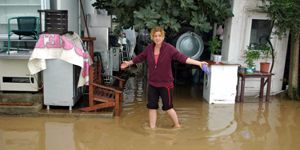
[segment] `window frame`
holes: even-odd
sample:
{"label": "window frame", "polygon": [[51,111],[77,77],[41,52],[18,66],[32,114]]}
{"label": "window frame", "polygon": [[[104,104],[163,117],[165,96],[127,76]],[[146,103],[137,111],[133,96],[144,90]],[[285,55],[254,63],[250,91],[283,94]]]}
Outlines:
{"label": "window frame", "polygon": [[[262,13],[253,12],[249,13],[246,23],[246,27],[245,38],[242,51],[243,52],[242,54],[247,50],[249,45],[250,45],[251,32],[252,28],[252,24],[253,20],[270,20],[270,19],[267,15],[266,13]],[[272,32],[274,28],[275,27],[273,27]]]}

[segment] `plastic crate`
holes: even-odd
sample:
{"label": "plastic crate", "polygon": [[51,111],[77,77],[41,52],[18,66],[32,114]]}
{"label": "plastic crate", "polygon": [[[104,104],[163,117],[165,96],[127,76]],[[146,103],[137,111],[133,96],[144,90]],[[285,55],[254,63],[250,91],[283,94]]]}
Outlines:
{"label": "plastic crate", "polygon": [[[42,18],[42,13],[44,13],[44,23],[45,27],[43,32],[47,33],[58,34],[64,34],[68,32],[68,11],[66,10],[38,10],[38,11],[40,14],[40,18]],[[42,23],[41,24],[42,26]]]}

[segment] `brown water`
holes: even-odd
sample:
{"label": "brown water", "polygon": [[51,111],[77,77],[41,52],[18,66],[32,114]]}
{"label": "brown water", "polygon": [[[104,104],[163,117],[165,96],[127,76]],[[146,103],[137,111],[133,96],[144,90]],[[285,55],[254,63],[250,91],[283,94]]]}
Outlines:
{"label": "brown water", "polygon": [[201,98],[202,92],[198,87],[181,87],[177,86],[175,90],[174,102],[182,127],[181,129],[171,129],[172,124],[165,112],[160,110],[158,116],[158,128],[153,130],[148,128],[148,117],[145,99],[143,95],[144,88],[142,80],[131,79],[127,84],[124,99],[124,109],[121,117],[112,119],[86,118],[20,117],[0,117],[0,150],[110,150],[151,150],[155,149],[164,150],[197,150],[201,149],[220,150],[293,150],[300,149],[300,102],[294,101],[290,101],[276,97],[271,97],[271,103],[258,103],[254,97],[252,102],[244,103],[240,103],[232,105],[210,105]]}

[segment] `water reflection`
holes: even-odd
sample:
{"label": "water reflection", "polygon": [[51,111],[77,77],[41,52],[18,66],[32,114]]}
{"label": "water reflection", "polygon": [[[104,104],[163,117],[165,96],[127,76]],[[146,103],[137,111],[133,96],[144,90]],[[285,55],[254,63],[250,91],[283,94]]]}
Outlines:
{"label": "water reflection", "polygon": [[123,93],[123,106],[125,107],[129,105],[134,105],[134,102],[141,102],[145,100],[144,95],[146,85],[143,83],[145,82],[143,78],[136,78],[130,77],[126,82],[126,84]]}
{"label": "water reflection", "polygon": [[185,149],[192,150],[207,149],[250,150],[257,149],[288,150],[299,149],[300,145],[300,141],[298,137],[300,134],[300,103],[296,101],[289,101],[276,97],[271,97],[271,103],[257,103],[259,102],[230,104],[226,105],[209,104],[202,99],[201,87],[195,87],[177,86],[174,92],[174,104],[183,127],[180,129],[172,129],[170,121],[167,114],[159,109],[158,114],[157,128],[153,130],[148,128],[148,113],[145,105],[146,101],[144,97],[144,82],[140,79],[131,79],[127,86],[129,86],[124,95],[124,108],[121,117],[117,117],[112,119],[86,118],[54,118],[37,117],[33,118],[29,117],[0,117],[0,150],[7,150],[15,149],[20,150],[43,150],[60,149],[93,150],[97,149],[114,150],[130,150],[165,149],[180,150]]}
{"label": "water reflection", "polygon": [[253,137],[258,138],[266,138],[266,137],[271,130],[271,125],[275,125],[277,123],[271,118],[275,117],[278,108],[273,108],[274,111],[270,116],[269,103],[251,103],[249,104],[244,104],[238,105],[240,106],[236,108],[238,112],[236,116],[239,122],[239,133],[242,138],[246,140],[251,140]]}
{"label": "water reflection", "polygon": [[45,144],[46,150],[67,150],[65,149],[71,150],[75,150],[74,133],[74,125],[73,123],[69,123],[51,122],[46,122],[45,125]]}
{"label": "water reflection", "polygon": [[39,143],[40,137],[39,132],[33,130],[31,131],[10,131],[0,130],[0,149],[3,150],[9,149],[11,150],[15,149],[32,150],[39,150]]}
{"label": "water reflection", "polygon": [[222,136],[226,136],[231,134],[235,131],[237,127],[237,123],[234,117],[234,105],[232,104],[219,104],[215,105],[209,105],[204,107],[208,107],[208,129],[212,134],[208,136],[214,138]]}

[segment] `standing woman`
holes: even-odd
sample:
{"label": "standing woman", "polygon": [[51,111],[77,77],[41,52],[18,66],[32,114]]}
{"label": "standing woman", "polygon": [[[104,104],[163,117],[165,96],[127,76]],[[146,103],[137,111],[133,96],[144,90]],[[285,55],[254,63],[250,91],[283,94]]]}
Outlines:
{"label": "standing woman", "polygon": [[150,128],[156,128],[157,113],[159,96],[161,97],[163,105],[161,109],[167,112],[173,122],[173,127],[176,128],[182,127],[179,123],[177,114],[173,107],[173,99],[172,95],[174,86],[173,82],[174,80],[172,73],[172,60],[176,60],[182,63],[197,65],[201,68],[203,64],[208,64],[203,61],[199,61],[189,58],[183,54],[178,51],[175,47],[168,43],[164,42],[165,34],[165,30],[161,27],[154,27],[151,31],[150,35],[153,42],[145,48],[145,50],[130,61],[124,61],[121,65],[121,69],[124,69],[128,67],[133,64],[139,63],[147,60],[148,68],[148,102],[147,107],[149,110],[149,122]]}

